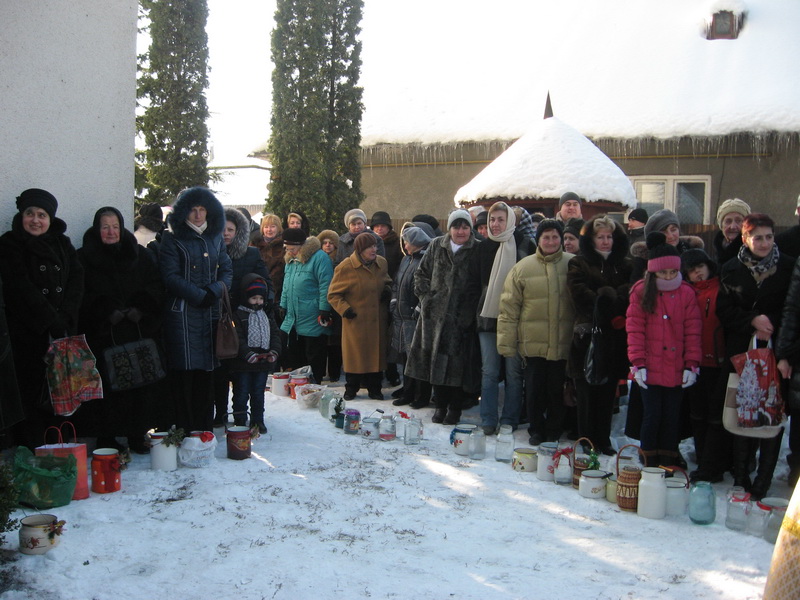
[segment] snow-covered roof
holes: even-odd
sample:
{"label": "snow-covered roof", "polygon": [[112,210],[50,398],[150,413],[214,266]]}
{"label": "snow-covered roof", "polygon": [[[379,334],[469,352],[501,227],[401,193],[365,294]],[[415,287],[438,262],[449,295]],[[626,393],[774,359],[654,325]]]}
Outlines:
{"label": "snow-covered roof", "polygon": [[466,185],[459,189],[455,196],[456,205],[500,197],[515,199],[546,198],[558,198],[567,191],[573,191],[588,202],[603,200],[617,202],[631,208],[636,206],[635,192],[628,178],[611,160],[588,139],[572,127],[554,117],[539,121],[521,137]]}
{"label": "snow-covered roof", "polygon": [[[394,143],[424,143],[516,139],[541,117],[544,100],[550,91],[556,116],[593,138],[716,136],[739,132],[800,132],[800,71],[795,62],[800,53],[800,3],[795,0],[613,0],[562,0],[555,2],[524,0],[497,0],[488,7],[484,0],[367,0],[364,11],[362,84],[364,88],[363,144]],[[746,14],[743,28],[736,40],[706,40],[705,30],[714,12],[724,9]]]}

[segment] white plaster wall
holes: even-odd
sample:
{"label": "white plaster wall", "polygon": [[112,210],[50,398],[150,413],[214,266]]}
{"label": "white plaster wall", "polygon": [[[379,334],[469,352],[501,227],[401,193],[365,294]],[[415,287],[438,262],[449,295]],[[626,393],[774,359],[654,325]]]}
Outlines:
{"label": "white plaster wall", "polygon": [[59,200],[58,216],[68,223],[67,233],[78,248],[96,209],[104,205],[113,205],[122,211],[128,228],[132,229],[133,217],[137,0],[1,0],[0,5],[0,232],[7,231],[16,212],[15,198],[24,188],[35,187],[47,189]]}

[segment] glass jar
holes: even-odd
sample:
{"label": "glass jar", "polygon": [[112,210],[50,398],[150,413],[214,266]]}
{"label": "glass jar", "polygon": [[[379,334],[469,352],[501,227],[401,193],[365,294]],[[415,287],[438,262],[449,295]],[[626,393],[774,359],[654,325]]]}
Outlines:
{"label": "glass jar", "polygon": [[412,416],[410,419],[404,419],[404,445],[419,445],[422,437],[422,424],[420,419]]}
{"label": "glass jar", "polygon": [[772,544],[776,543],[788,506],[788,501],[783,500],[783,501],[780,505],[772,504],[770,513],[764,535],[764,539]]}
{"label": "glass jar", "polygon": [[345,434],[354,435],[358,433],[360,425],[360,417],[361,419],[360,411],[356,409],[346,409],[344,413],[344,418],[343,429]]}
{"label": "glass jar", "polygon": [[746,527],[746,533],[758,537],[764,537],[769,517],[771,512],[769,507],[761,502],[755,502],[751,508],[750,512],[747,518]]}
{"label": "glass jar", "polygon": [[697,481],[691,487],[689,499],[689,516],[693,523],[701,525],[705,525],[713,523],[716,517],[716,496],[713,488],[709,482]]}
{"label": "glass jar", "polygon": [[495,447],[495,459],[501,462],[510,463],[512,459],[514,450],[514,440],[512,426],[510,425],[501,425],[500,429],[497,436]]}
{"label": "glass jar", "polygon": [[483,429],[480,427],[475,427],[470,434],[468,442],[468,454],[471,459],[480,460],[485,458],[486,448],[486,438]]}
{"label": "glass jar", "polygon": [[393,441],[396,437],[396,425],[392,416],[386,415],[382,415],[379,426],[379,438],[383,441]]}
{"label": "glass jar", "polygon": [[750,494],[741,489],[741,491],[737,490],[729,490],[727,497],[726,516],[725,524],[727,528],[738,531],[742,531],[746,528],[748,516],[751,508],[750,498]]}

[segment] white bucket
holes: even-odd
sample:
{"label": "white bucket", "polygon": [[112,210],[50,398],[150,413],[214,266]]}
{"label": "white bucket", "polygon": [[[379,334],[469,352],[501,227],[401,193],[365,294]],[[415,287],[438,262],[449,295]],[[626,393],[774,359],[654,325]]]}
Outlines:
{"label": "white bucket", "polygon": [[290,373],[274,373],[272,376],[272,385],[271,392],[275,395],[281,397],[289,397],[290,394],[288,385],[290,378]]}
{"label": "white bucket", "polygon": [[156,432],[151,434],[151,449],[150,453],[151,463],[151,469],[156,470],[173,471],[178,468],[177,445],[166,446],[163,441],[168,432]]}

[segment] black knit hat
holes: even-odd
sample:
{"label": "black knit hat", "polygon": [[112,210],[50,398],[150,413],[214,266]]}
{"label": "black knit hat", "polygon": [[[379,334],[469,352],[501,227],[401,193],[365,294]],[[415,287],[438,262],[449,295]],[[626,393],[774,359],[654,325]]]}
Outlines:
{"label": "black knit hat", "polygon": [[628,217],[629,220],[635,220],[642,223],[647,223],[649,217],[647,211],[642,208],[637,208],[632,210]]}
{"label": "black knit hat", "polygon": [[393,227],[390,216],[387,212],[383,211],[376,211],[372,216],[370,225],[373,229],[377,225],[387,225],[391,230]]}
{"label": "black knit hat", "polygon": [[17,209],[21,212],[33,206],[43,209],[49,215],[51,219],[55,217],[58,206],[58,202],[53,195],[45,190],[36,188],[31,188],[24,191],[17,197],[16,202]]}
{"label": "black knit hat", "polygon": [[552,230],[556,230],[563,242],[564,227],[562,223],[554,219],[545,219],[540,222],[536,231],[536,238],[537,246],[541,236],[545,231]]}
{"label": "black knit hat", "polygon": [[568,233],[572,235],[577,238],[580,238],[581,231],[585,223],[584,219],[572,218],[567,221],[567,222],[564,228],[564,234]]}
{"label": "black knit hat", "polygon": [[256,295],[259,295],[266,299],[268,295],[268,288],[264,279],[260,278],[254,278],[247,286],[244,292],[245,299],[248,299]]}
{"label": "black knit hat", "polygon": [[295,228],[291,228],[289,229],[283,229],[282,236],[284,245],[303,245],[308,237],[306,233],[303,229]]}
{"label": "black knit hat", "polygon": [[700,264],[704,264],[708,266],[711,275],[715,274],[717,270],[717,265],[703,249],[697,248],[693,248],[685,251],[681,256],[682,270],[687,273]]}

